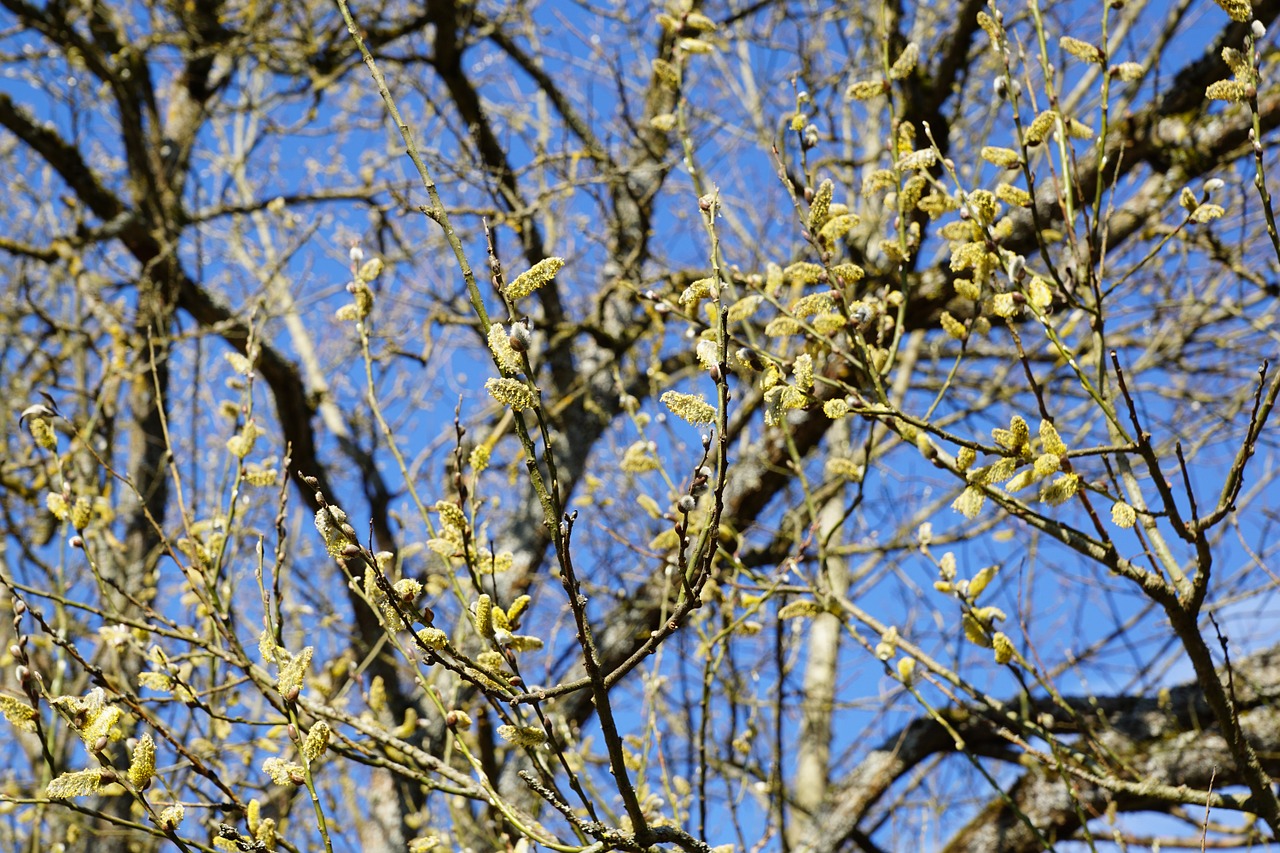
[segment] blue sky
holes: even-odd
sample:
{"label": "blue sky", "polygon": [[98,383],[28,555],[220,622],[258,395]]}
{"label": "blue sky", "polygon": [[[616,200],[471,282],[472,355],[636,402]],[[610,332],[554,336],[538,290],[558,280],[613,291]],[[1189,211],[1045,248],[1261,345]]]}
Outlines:
{"label": "blue sky", "polygon": [[[1025,530],[999,525],[987,535],[955,546],[962,575],[994,562],[1005,566],[988,596],[1011,615],[1024,613],[1029,638],[1055,659],[1087,648],[1135,615],[1143,602],[1132,587],[1046,548],[1028,555]],[[358,238],[371,256],[381,236],[363,205],[332,201],[300,208],[293,228],[270,227],[277,252],[299,243],[286,266],[305,323],[325,349],[331,383],[344,411],[359,411],[365,379],[349,329],[330,320],[347,299],[349,241]],[[357,68],[334,98],[351,97],[365,126],[345,135],[263,137],[262,167],[251,175],[259,200],[325,185],[357,186],[365,160],[378,160],[382,176],[395,173],[409,206],[392,205],[399,235],[428,242],[435,227],[411,210],[422,199],[409,163],[398,156],[371,85]],[[699,149],[699,164],[755,239],[725,238],[728,259],[746,270],[795,259],[796,229],[779,197],[769,153],[734,131],[741,111],[717,102],[714,85],[726,71],[708,62],[695,65],[692,93],[707,140]],[[431,369],[420,370],[397,358],[379,379],[388,396],[387,411],[415,450],[424,449],[418,470],[431,499],[443,497],[454,405],[461,398],[464,418],[475,418],[487,403],[481,381],[492,373],[468,331],[453,330],[436,339]],[[899,557],[857,586],[852,597],[887,621],[916,627],[911,638],[939,655],[950,651],[961,670],[998,696],[1015,691],[1014,680],[980,664],[987,653],[957,643],[958,625],[953,618],[931,626],[921,615],[948,612],[948,604],[931,588],[936,571],[904,539]],[[419,353],[430,347],[420,326],[428,308],[461,292],[460,277],[445,254],[413,266],[389,245],[388,260],[399,261],[378,284],[377,345]],[[1189,671],[1166,646],[1163,618],[1151,613],[1089,665],[1066,670],[1058,683],[1065,692],[1133,691],[1136,670],[1146,669],[1139,690],[1182,681]],[[848,540],[854,544],[890,535],[906,514],[941,498],[956,486],[910,453],[898,452],[867,476],[865,501],[852,518]],[[904,697],[879,698],[892,687],[879,663],[851,643],[845,650],[837,751],[856,756],[867,725],[886,733],[919,711]],[[560,228],[548,249],[571,260],[561,279],[580,307],[596,292],[601,251],[595,200],[587,193],[554,202]],[[1247,553],[1230,535],[1222,541],[1218,565],[1224,576],[1221,621],[1236,654],[1275,641],[1272,594],[1230,601],[1230,582],[1250,564]],[[691,212],[692,191],[677,169],[654,221],[659,245],[653,267],[702,267],[707,248]],[[542,9],[548,29],[541,49],[560,73],[575,75],[591,60],[594,30],[607,45],[618,28],[586,16],[581,6],[557,2]],[[85,81],[35,91],[29,83],[9,76],[0,86],[69,135],[111,149],[110,115],[78,110],[75,124],[65,103],[54,104],[49,93],[58,90],[83,107],[95,97]],[[230,299],[249,303],[262,289],[251,269],[218,249],[229,227],[219,222],[192,233],[182,252]],[[786,120],[795,101],[789,77],[797,70],[785,47],[805,36],[782,25],[775,34],[778,50],[755,49],[748,59],[767,89],[768,128]],[[603,566],[632,556],[608,537],[620,519],[640,529],[628,494],[584,521],[579,542]],[[431,115],[419,90],[400,80],[401,106],[415,116],[419,138],[453,152],[457,120]],[[528,95],[532,87],[519,73],[493,64],[494,48],[482,45],[467,56],[473,70],[496,68],[483,93],[496,103]],[[1200,49],[1204,30],[1222,17],[1205,3],[1193,11],[1166,56],[1166,74]],[[1148,374],[1139,405],[1144,415],[1169,430],[1188,414],[1170,408],[1160,385],[1186,379],[1158,369]],[[204,160],[188,192],[193,207],[231,198],[223,162]],[[1229,458],[1228,448],[1213,448],[1190,472],[1203,506],[1210,504]],[[603,124],[618,108],[612,81],[603,76],[582,85],[582,104]],[[679,460],[696,434],[676,423],[653,430],[665,457]],[[446,185],[446,203],[462,208],[489,204],[482,189],[465,181]],[[523,162],[534,152],[533,132],[512,125],[503,134],[512,157]],[[742,667],[773,655],[769,631],[735,649]],[[1243,519],[1238,542],[1267,542],[1270,513]],[[676,676],[698,650],[686,637],[663,660],[664,673]],[[215,441],[208,457],[190,460],[190,469],[216,484],[222,474]],[[1012,406],[969,418],[975,434],[1007,424]],[[647,57],[627,54],[616,65],[633,87],[647,72]],[[1146,295],[1135,289],[1117,298],[1118,315],[1147,313]],[[625,423],[609,434],[601,463],[638,436]],[[201,354],[207,375],[225,378],[219,345],[210,341]],[[283,126],[303,115],[309,103],[285,99],[272,119]],[[521,271],[511,233],[499,230],[510,275]],[[497,477],[489,484],[507,505],[526,496]],[[944,508],[933,521],[937,536],[960,524],[959,518]],[[339,500],[355,516],[362,510],[350,477]],[[482,249],[473,231],[467,243],[472,265],[483,276]],[[715,815],[713,841],[731,840],[725,811]],[[296,356],[294,346],[277,325],[269,327],[272,342]],[[55,59],[39,66],[55,78],[73,72]],[[763,698],[779,688],[767,674],[752,689]],[[931,389],[908,394],[908,407],[925,408]],[[1254,465],[1269,470],[1272,446],[1265,440]],[[323,104],[319,121],[335,121],[340,115],[335,101]],[[1099,424],[1085,420],[1077,434],[1099,441]],[[1180,261],[1185,275],[1195,276],[1200,260],[1192,253]],[[599,620],[607,613],[606,597],[597,594],[591,612]],[[1270,488],[1254,500],[1263,511],[1276,505]],[[228,143],[211,133],[201,141],[213,153]],[[191,412],[194,396],[174,400],[176,414]],[[639,486],[663,503],[662,486],[648,481]],[[934,824],[939,838],[953,827],[954,814]],[[1261,588],[1256,568],[1241,581],[1249,590]],[[284,81],[265,77],[263,91],[277,94]],[[379,457],[391,482],[398,476],[384,451]],[[451,165],[444,155],[432,164],[448,177]],[[550,609],[538,617],[554,627],[559,615]],[[11,36],[10,45],[36,40],[30,33]],[[799,678],[792,676],[786,686],[795,701]],[[319,617],[328,602],[323,594],[313,603]],[[407,522],[408,537],[422,535],[416,522]],[[756,755],[766,760],[768,743],[760,739]],[[794,700],[788,706],[788,727],[796,718]],[[642,726],[639,715],[623,719],[628,726]],[[879,701],[892,702],[893,714],[883,714]],[[38,235],[45,223],[32,221],[29,232]],[[396,509],[412,518],[403,496]],[[1034,428],[1033,406],[1021,408]],[[665,346],[682,345],[674,331]],[[1074,19],[1060,26],[1076,35]],[[301,522],[294,535],[312,535]],[[246,241],[258,239],[246,224]],[[324,450],[336,453],[331,436]]]}

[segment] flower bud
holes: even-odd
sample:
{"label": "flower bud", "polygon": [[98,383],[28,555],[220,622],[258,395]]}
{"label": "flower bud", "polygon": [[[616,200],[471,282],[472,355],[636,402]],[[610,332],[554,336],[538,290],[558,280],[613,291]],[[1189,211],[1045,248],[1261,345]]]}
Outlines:
{"label": "flower bud", "polygon": [[526,322],[513,324],[508,339],[511,348],[518,353],[523,353],[528,351],[531,343],[531,330]]}
{"label": "flower bud", "polygon": [[56,450],[57,444],[56,434],[48,420],[42,417],[34,417],[30,423],[28,428],[37,445],[46,450]]}

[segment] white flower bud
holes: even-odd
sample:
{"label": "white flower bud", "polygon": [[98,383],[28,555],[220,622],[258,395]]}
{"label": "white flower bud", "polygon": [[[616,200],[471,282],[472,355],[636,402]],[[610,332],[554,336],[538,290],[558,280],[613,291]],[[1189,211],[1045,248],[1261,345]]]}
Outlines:
{"label": "white flower bud", "polygon": [[529,326],[527,322],[518,322],[513,324],[509,336],[509,343],[512,349],[518,353],[527,352],[530,346],[531,340],[531,334]]}

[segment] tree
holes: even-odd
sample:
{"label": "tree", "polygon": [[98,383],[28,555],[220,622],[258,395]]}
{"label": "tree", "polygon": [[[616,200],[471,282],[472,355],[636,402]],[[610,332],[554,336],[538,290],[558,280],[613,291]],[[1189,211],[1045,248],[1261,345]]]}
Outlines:
{"label": "tree", "polygon": [[0,117],[6,173],[3,381],[13,405],[2,465],[6,623],[4,838],[13,849],[527,849],[1030,850],[1154,844],[1260,845],[1279,831],[1276,645],[1269,627],[1276,469],[1267,427],[1280,387],[1271,363],[1280,246],[1270,196],[1280,104],[1267,32],[1280,3],[1158,4],[810,4],[771,0],[634,8],[627,4],[0,2],[6,11]]}

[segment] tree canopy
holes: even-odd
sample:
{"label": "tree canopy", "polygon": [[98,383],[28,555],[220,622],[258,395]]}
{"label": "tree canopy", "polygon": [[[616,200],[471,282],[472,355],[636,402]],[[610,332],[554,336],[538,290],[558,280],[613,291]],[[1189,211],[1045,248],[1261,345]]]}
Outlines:
{"label": "tree canopy", "polygon": [[463,2],[0,0],[0,161],[8,177],[0,212],[0,380],[9,401],[0,473],[2,625],[0,840],[12,850],[885,850],[1012,851],[1264,845],[1280,832],[1280,648],[1275,630],[1277,323],[1280,247],[1271,197],[1280,106],[1272,28],[1280,1],[1035,0],[844,4],[788,0]]}

